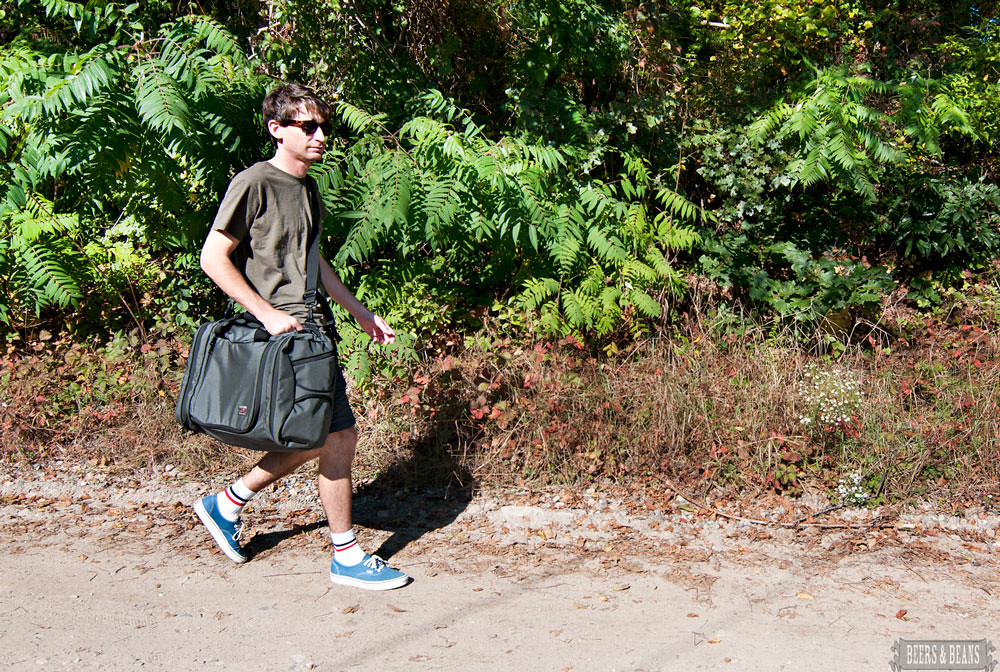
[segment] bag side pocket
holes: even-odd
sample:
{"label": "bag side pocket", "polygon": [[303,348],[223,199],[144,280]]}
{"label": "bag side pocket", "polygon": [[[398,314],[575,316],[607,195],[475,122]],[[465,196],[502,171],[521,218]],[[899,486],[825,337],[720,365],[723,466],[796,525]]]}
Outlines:
{"label": "bag side pocket", "polygon": [[319,337],[299,340],[287,360],[291,374],[288,379],[293,383],[285,388],[280,406],[285,412],[278,425],[278,438],[282,444],[301,444],[310,448],[322,445],[328,432],[332,416],[332,399],[336,368],[338,364],[335,346],[325,337]]}

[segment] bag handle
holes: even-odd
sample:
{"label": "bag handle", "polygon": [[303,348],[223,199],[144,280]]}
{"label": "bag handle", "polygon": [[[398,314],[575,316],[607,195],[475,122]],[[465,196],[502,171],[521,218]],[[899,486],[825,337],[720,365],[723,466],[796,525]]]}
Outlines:
{"label": "bag handle", "polygon": [[224,318],[213,323],[214,325],[212,332],[213,338],[222,338],[233,326],[238,325],[249,327],[254,329],[253,338],[253,342],[265,342],[270,339],[270,335],[256,317],[246,311],[241,313],[229,315]]}

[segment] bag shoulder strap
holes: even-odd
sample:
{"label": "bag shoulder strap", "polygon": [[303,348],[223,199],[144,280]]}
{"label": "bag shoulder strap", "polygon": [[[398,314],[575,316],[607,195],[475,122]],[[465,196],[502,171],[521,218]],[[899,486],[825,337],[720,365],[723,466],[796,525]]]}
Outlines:
{"label": "bag shoulder strap", "polygon": [[332,323],[332,313],[324,295],[318,291],[319,281],[319,251],[320,227],[319,216],[321,211],[318,205],[318,188],[313,180],[307,187],[309,198],[309,203],[312,214],[313,229],[310,233],[310,241],[307,253],[305,287],[303,300],[308,312],[308,322],[314,322],[313,308],[318,302],[326,319]]}

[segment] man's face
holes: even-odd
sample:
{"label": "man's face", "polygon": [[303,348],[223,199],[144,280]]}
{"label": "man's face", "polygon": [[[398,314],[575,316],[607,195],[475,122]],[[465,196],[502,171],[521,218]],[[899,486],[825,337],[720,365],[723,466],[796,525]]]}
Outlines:
{"label": "man's face", "polygon": [[293,121],[287,125],[281,125],[275,121],[269,122],[269,131],[279,142],[279,151],[284,153],[291,158],[310,164],[321,159],[325,151],[326,133],[320,124],[325,124],[327,120],[311,113],[301,105],[293,116]]}

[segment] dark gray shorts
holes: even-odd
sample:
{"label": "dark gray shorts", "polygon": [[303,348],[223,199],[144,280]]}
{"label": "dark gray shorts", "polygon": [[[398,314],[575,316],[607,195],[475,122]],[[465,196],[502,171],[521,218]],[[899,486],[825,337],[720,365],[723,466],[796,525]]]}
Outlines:
{"label": "dark gray shorts", "polygon": [[330,424],[329,432],[332,434],[349,428],[355,426],[356,420],[350,405],[346,392],[346,383],[342,371],[338,366],[332,402],[332,408],[333,412]]}

